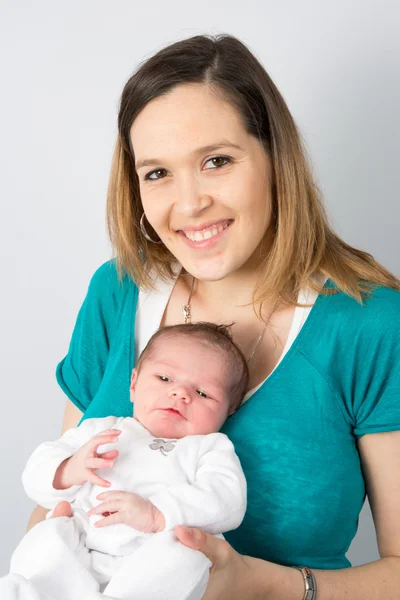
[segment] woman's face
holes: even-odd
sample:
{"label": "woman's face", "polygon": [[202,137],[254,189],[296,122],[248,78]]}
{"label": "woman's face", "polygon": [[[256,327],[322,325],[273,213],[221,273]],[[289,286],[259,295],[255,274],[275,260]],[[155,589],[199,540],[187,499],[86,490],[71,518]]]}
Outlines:
{"label": "woman's face", "polygon": [[260,257],[257,251],[271,221],[271,169],[269,159],[259,141],[247,133],[236,110],[229,104],[220,99],[204,84],[186,84],[177,87],[166,95],[150,101],[135,120],[130,131],[142,201],[146,217],[165,245],[187,271],[200,280],[217,281],[241,269],[248,270],[255,267]]}

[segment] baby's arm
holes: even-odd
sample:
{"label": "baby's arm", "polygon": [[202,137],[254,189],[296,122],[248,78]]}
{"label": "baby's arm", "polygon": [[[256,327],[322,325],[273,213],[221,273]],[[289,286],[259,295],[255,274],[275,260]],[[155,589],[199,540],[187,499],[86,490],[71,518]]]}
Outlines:
{"label": "baby's arm", "polygon": [[117,431],[113,434],[104,431],[112,428],[117,421],[117,417],[108,417],[104,419],[87,419],[80,426],[67,430],[62,437],[57,440],[43,443],[34,451],[29,459],[22,476],[22,482],[28,496],[45,508],[52,508],[61,500],[73,501],[77,492],[85,481],[91,481],[105,487],[107,482],[96,475],[94,469],[112,466],[110,458],[118,455],[116,450],[107,453],[98,458],[96,452],[99,445],[117,441]]}
{"label": "baby's arm", "polygon": [[212,534],[222,533],[237,528],[243,520],[246,509],[246,480],[233,445],[226,435],[219,433],[204,436],[201,445],[194,480],[189,484],[181,484],[169,487],[148,498],[152,503],[162,514],[165,520],[165,529],[171,529],[178,525],[194,526],[199,527]]}

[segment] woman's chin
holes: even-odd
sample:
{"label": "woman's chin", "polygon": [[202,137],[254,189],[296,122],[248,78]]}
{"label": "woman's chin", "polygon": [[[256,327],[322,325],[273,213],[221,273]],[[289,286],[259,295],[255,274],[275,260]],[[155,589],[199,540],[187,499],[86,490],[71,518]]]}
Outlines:
{"label": "woman's chin", "polygon": [[214,259],[210,260],[203,259],[205,260],[189,261],[184,261],[187,263],[182,265],[188,273],[200,281],[213,282],[221,281],[237,270],[237,265],[230,265],[228,261],[218,261]]}

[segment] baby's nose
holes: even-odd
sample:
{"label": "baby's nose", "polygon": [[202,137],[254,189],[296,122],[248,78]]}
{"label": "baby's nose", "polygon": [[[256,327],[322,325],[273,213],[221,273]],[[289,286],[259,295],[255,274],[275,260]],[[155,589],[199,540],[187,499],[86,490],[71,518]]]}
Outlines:
{"label": "baby's nose", "polygon": [[178,399],[184,401],[182,402],[189,403],[191,400],[191,398],[189,390],[182,386],[183,387],[176,388],[170,391],[169,396],[174,399]]}

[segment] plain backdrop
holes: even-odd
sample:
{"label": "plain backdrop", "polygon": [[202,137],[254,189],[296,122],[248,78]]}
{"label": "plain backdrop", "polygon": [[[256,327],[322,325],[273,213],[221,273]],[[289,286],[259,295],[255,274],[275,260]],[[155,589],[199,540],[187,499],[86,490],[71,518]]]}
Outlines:
{"label": "plain backdrop", "polygon": [[[116,131],[117,104],[123,85],[140,62],[168,43],[200,33],[231,33],[241,38],[260,59],[283,94],[304,137],[334,227],[346,241],[369,252],[400,276],[399,208],[400,6],[397,0],[332,0],[218,2],[177,0],[145,2],[129,0],[71,0],[62,3],[51,0],[0,0],[0,60],[1,202],[0,227],[1,252],[0,369],[1,415],[0,576],[7,571],[10,554],[23,534],[33,503],[25,497],[21,484],[21,472],[30,453],[39,442],[59,436],[65,399],[54,378],[55,365],[65,355],[76,317],[93,271],[111,256],[104,219],[107,182]],[[355,565],[379,558],[368,505],[362,512],[360,529],[348,555]]]}

